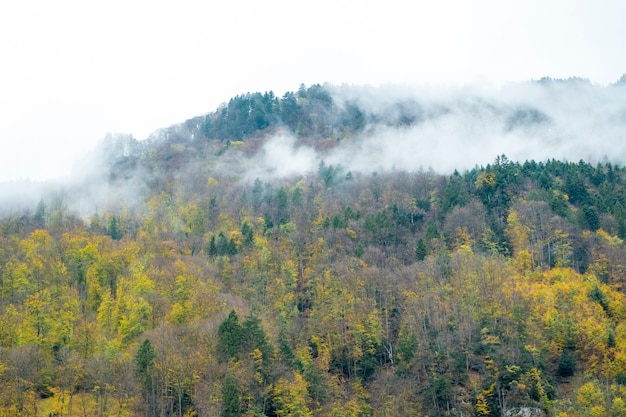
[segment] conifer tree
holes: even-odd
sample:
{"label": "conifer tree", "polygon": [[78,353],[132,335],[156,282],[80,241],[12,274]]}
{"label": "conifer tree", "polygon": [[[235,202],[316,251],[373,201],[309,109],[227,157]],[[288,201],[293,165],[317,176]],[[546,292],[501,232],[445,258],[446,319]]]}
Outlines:
{"label": "conifer tree", "polygon": [[234,310],[231,310],[228,317],[220,324],[218,331],[218,351],[227,358],[234,357],[238,352],[243,336],[243,329],[239,322],[238,316]]}
{"label": "conifer tree", "polygon": [[222,417],[236,417],[240,415],[241,406],[240,399],[240,390],[236,380],[232,375],[228,374],[225,378],[222,388]]}

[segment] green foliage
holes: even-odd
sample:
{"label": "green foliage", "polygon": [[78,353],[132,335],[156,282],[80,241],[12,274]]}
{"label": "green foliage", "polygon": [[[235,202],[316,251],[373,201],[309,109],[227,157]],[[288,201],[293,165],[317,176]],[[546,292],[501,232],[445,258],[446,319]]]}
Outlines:
{"label": "green foliage", "polygon": [[117,217],[113,216],[112,216],[109,221],[108,229],[108,233],[110,237],[114,240],[118,240],[122,238],[122,233],[119,228],[118,221]]}
{"label": "green foliage", "polygon": [[363,128],[365,115],[357,106],[351,105],[341,110],[333,103],[333,99],[323,86],[317,84],[309,87],[302,86],[296,94],[288,92],[281,98],[276,97],[273,92],[257,93],[248,93],[234,97],[227,104],[216,111],[207,115],[202,122],[200,130],[208,139],[231,140],[239,140],[248,138],[271,126],[280,125],[285,126],[298,135],[311,135],[328,136],[330,125],[353,133]]}
{"label": "green foliage", "polygon": [[607,298],[603,291],[596,285],[595,285],[589,294],[589,298],[594,301],[595,301],[602,307],[604,311],[609,312],[609,306]]}
{"label": "green foliage", "polygon": [[[168,132],[171,138],[145,143],[145,151],[114,167],[112,190],[136,168],[151,175],[132,206],[108,200],[88,224],[68,210],[64,197],[42,199],[35,212],[0,218],[0,415],[32,414],[44,395],[55,401],[60,415],[75,415],[78,402],[84,415],[419,415],[495,415],[512,406],[537,406],[554,415],[623,414],[626,357],[624,275],[626,220],[626,170],[613,165],[548,161],[517,163],[500,154],[492,164],[446,177],[430,172],[345,173],[342,167],[321,162],[317,171],[293,178],[246,181],[245,176],[221,174],[222,165],[237,152],[252,158],[279,125],[299,136],[298,142],[323,151],[345,140],[359,140],[355,134],[374,118],[355,102],[336,103],[325,87],[317,85],[277,98],[272,93],[239,95],[215,112]],[[418,109],[404,105],[382,122],[392,126],[410,125],[421,119]]]}
{"label": "green foliage", "polygon": [[597,231],[600,227],[600,220],[599,215],[597,211],[594,207],[587,205],[583,207],[583,213],[584,221],[586,225],[589,229],[593,231]]}
{"label": "green foliage", "polygon": [[[248,222],[244,221],[241,228],[241,232],[244,240],[243,241],[244,246],[248,246],[248,247],[252,245],[254,241],[254,231],[253,229]],[[213,246],[216,248],[212,250],[216,253],[213,254],[217,254],[217,249],[215,246],[214,238],[213,240]]]}
{"label": "green foliage", "polygon": [[343,170],[340,166],[326,165],[322,159],[318,167],[318,175],[321,180],[326,187],[330,187],[336,185],[340,181],[340,177],[343,172]]}
{"label": "green foliage", "polygon": [[417,336],[409,328],[405,323],[400,332],[398,338],[397,355],[400,373],[402,372],[413,364],[413,361],[416,356],[418,345]]}
{"label": "green foliage", "polygon": [[418,238],[417,245],[415,251],[415,255],[417,260],[419,261],[423,261],[426,257],[428,254],[428,252],[424,238],[420,238],[419,240]]}
{"label": "green foliage", "polygon": [[459,206],[463,206],[468,202],[469,198],[463,179],[457,171],[450,178],[444,190],[441,203],[442,210],[447,213],[453,208]]}
{"label": "green foliage", "polygon": [[145,339],[140,346],[135,356],[135,360],[138,374],[144,376],[148,374],[154,363],[155,353],[152,344],[149,339]]}
{"label": "green foliage", "polygon": [[363,256],[364,250],[363,246],[361,242],[359,242],[356,247],[354,253],[357,258],[361,258]]}
{"label": "green foliage", "polygon": [[228,316],[220,325],[218,331],[218,351],[226,358],[230,358],[235,356],[239,349],[244,336],[242,327],[239,323],[238,317],[235,311],[232,309]]}
{"label": "green foliage", "polygon": [[557,374],[562,377],[569,377],[574,375],[575,370],[576,366],[576,362],[574,354],[570,349],[563,349],[558,365]]}
{"label": "green foliage", "polygon": [[263,355],[263,360],[268,360],[271,355],[271,347],[266,338],[265,332],[262,328],[260,319],[254,316],[250,315],[246,317],[241,328],[241,350],[248,353],[256,349],[258,349]]}
{"label": "green foliage", "polygon": [[224,379],[222,390],[222,404],[221,417],[235,417],[240,416],[241,407],[240,390],[236,380],[231,374],[227,374]]}
{"label": "green foliage", "polygon": [[33,218],[33,220],[37,223],[41,225],[44,225],[46,220],[46,215],[47,209],[43,199],[41,199],[37,205]]}

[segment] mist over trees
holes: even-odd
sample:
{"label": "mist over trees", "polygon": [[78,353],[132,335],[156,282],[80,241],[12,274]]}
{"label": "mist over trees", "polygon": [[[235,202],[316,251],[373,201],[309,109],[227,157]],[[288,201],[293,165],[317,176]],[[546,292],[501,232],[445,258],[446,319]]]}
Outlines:
{"label": "mist over trees", "polygon": [[[524,407],[548,416],[626,415],[626,342],[625,307],[626,169],[612,160],[513,159],[508,153],[494,153],[485,164],[473,161],[459,169],[441,173],[419,162],[412,140],[436,126],[448,129],[468,119],[468,141],[478,136],[472,129],[489,121],[506,140],[563,131],[558,106],[534,106],[532,99],[478,98],[474,94],[450,100],[396,92],[377,97],[375,88],[313,85],[277,98],[272,92],[239,95],[213,112],[162,130],[143,142],[126,135],[110,135],[83,165],[82,176],[29,202],[28,208],[8,207],[0,220],[0,415],[286,416],[429,416],[497,416]],[[557,88],[561,97],[592,91],[609,120],[620,115],[614,94],[622,94],[620,84],[599,89],[579,80],[543,80],[532,84],[534,92]],[[402,146],[407,159],[392,158],[386,147]],[[365,156],[377,149],[378,164],[366,164]],[[596,120],[578,121],[578,125],[596,126]]]}

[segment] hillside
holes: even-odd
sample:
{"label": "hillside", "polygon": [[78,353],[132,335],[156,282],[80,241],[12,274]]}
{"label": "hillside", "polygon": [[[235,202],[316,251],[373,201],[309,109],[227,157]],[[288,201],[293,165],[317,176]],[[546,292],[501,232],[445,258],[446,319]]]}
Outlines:
{"label": "hillside", "polygon": [[[511,409],[527,407],[550,416],[626,415],[626,308],[625,300],[626,170],[620,165],[621,148],[603,152],[616,143],[625,116],[622,83],[598,89],[582,80],[545,80],[531,84],[532,93],[485,96],[467,92],[428,97],[363,87],[310,86],[277,99],[272,92],[239,95],[211,113],[159,131],[143,142],[128,135],[109,135],[78,168],[74,180],[52,188],[27,209],[9,208],[0,221],[0,415],[301,416],[498,416]],[[532,149],[569,153],[591,129],[605,140],[587,144],[590,160],[551,157],[519,160],[499,149],[500,144],[517,153]],[[432,137],[443,133],[453,138],[437,155],[433,149],[443,145]],[[494,150],[485,163],[471,158]],[[580,103],[593,96],[593,112]],[[472,146],[459,146],[464,131]]]}

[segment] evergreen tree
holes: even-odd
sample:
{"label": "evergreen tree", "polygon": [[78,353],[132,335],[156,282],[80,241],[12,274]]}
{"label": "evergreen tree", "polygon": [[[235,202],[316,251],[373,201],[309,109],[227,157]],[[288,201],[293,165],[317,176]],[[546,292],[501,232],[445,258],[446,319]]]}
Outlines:
{"label": "evergreen tree", "polygon": [[248,222],[244,221],[241,228],[241,232],[244,240],[243,241],[243,245],[246,246],[250,246],[253,244],[254,240],[254,233],[253,229]]}
{"label": "evergreen tree", "polygon": [[361,258],[364,252],[363,246],[361,242],[359,242],[356,247],[354,253],[357,258]]}
{"label": "evergreen tree", "polygon": [[218,250],[217,248],[215,236],[213,234],[210,239],[208,251],[209,256],[217,256],[218,254]]}
{"label": "evergreen tree", "polygon": [[34,221],[42,225],[45,223],[46,217],[46,206],[42,198],[40,200],[36,208],[35,213],[33,217]]}
{"label": "evergreen tree", "polygon": [[155,354],[154,349],[150,340],[149,339],[145,339],[140,346],[135,356],[135,361],[138,375],[144,378],[148,376],[151,369],[154,363]]}
{"label": "evergreen tree", "polygon": [[576,361],[574,356],[570,349],[564,348],[562,352],[558,365],[557,374],[562,377],[569,377],[574,374],[576,365]]}
{"label": "evergreen tree", "polygon": [[113,240],[117,240],[121,239],[122,235],[120,229],[119,231],[118,221],[116,217],[112,215],[109,221],[108,234]]}
{"label": "evergreen tree", "polygon": [[581,177],[576,173],[572,172],[571,174],[567,176],[565,184],[565,188],[568,195],[570,201],[575,204],[588,202],[589,196],[587,189]]}
{"label": "evergreen tree", "polygon": [[593,231],[597,231],[600,227],[600,219],[597,211],[594,206],[587,205],[582,208],[583,213],[584,221],[588,228]]}
{"label": "evergreen tree", "polygon": [[416,250],[415,249],[416,259],[419,261],[423,261],[426,257],[428,253],[428,251],[425,242],[423,238],[419,238],[417,243]]}
{"label": "evergreen tree", "polygon": [[222,417],[239,417],[241,409],[240,396],[240,390],[236,380],[232,375],[228,374],[224,379],[222,390]]}
{"label": "evergreen tree", "polygon": [[234,310],[231,310],[228,317],[220,324],[218,331],[218,350],[226,358],[234,357],[237,353],[241,344],[243,334],[243,329],[239,322],[238,316]]}
{"label": "evergreen tree", "polygon": [[152,371],[154,364],[155,352],[152,344],[149,339],[145,339],[140,346],[135,356],[135,360],[136,372],[142,388],[142,394],[146,408],[154,413],[156,404],[155,405],[154,397],[152,375]]}
{"label": "evergreen tree", "polygon": [[234,238],[231,238],[228,242],[226,250],[226,254],[231,255],[236,255],[238,251],[237,244]]}
{"label": "evergreen tree", "polygon": [[258,208],[260,208],[263,201],[263,189],[264,191],[263,182],[258,178],[256,178],[253,185],[252,193],[253,207],[255,211],[260,209]]}
{"label": "evergreen tree", "polygon": [[216,247],[217,255],[225,255],[229,254],[229,243],[224,233],[225,232],[219,232],[216,243]]}
{"label": "evergreen tree", "polygon": [[264,360],[268,360],[271,353],[271,347],[267,340],[265,332],[261,326],[261,319],[252,315],[248,315],[243,324],[241,332],[242,336],[242,349],[246,352],[251,352],[255,349],[259,349],[263,354]]}

